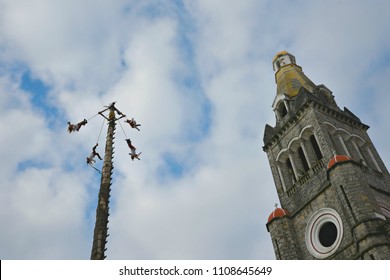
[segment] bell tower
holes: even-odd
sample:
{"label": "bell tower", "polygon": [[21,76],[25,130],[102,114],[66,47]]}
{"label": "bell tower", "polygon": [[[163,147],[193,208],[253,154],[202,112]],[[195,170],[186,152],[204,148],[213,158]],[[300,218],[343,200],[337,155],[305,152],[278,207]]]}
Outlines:
{"label": "bell tower", "polygon": [[361,122],[359,118],[346,108],[340,109],[335,101],[332,91],[323,85],[316,85],[305,75],[292,54],[282,50],[273,58],[273,66],[277,87],[276,96],[272,105],[276,118],[275,126],[266,125],[263,138],[264,144],[263,149],[267,154],[281,206],[276,208],[270,215],[266,225],[271,237],[277,259],[390,259],[390,175],[367,133],[369,126]]}

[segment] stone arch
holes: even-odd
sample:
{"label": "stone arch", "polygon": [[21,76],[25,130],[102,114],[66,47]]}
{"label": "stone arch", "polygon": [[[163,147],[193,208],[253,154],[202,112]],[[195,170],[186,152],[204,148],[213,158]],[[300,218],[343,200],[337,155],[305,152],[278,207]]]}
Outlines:
{"label": "stone arch", "polygon": [[356,139],[362,145],[366,142],[363,138],[356,134],[351,133],[345,129],[343,128],[339,128],[332,124],[328,122],[324,122],[324,124],[328,126],[328,132],[332,133],[330,134],[334,134],[338,133],[343,136],[344,136],[343,139],[348,140],[351,138]]}
{"label": "stone arch", "polygon": [[287,149],[291,151],[297,151],[295,150],[299,147],[299,143],[301,139],[298,135],[297,137],[292,138],[289,143]]}
{"label": "stone arch", "polygon": [[281,150],[278,154],[276,158],[276,161],[279,162],[283,161],[284,160],[288,157],[288,150],[289,149],[285,148]]}
{"label": "stone arch", "polygon": [[[310,146],[304,143],[308,143],[311,135],[314,135],[314,127],[311,125],[307,125],[299,132],[298,136],[294,137],[288,142],[287,147],[280,150],[276,157],[276,162],[279,166],[280,171],[279,172],[282,181],[284,181],[286,189],[294,184],[296,180],[311,168],[315,162],[308,152],[307,146]],[[312,149],[310,148],[310,153],[313,153]]]}
{"label": "stone arch", "polygon": [[[276,158],[276,161],[280,161],[280,159],[285,159],[285,157],[283,155],[287,154],[288,157],[288,151],[295,151],[294,147],[298,148],[302,139],[307,140],[310,136],[312,133],[313,135],[314,133],[314,129],[312,125],[307,125],[300,131],[299,135],[291,139],[288,144],[287,147],[282,149],[278,154]],[[309,135],[308,133],[310,133],[311,131],[311,134]]]}
{"label": "stone arch", "polygon": [[304,127],[301,131],[299,135],[299,137],[306,140],[310,138],[309,137],[313,134],[314,134],[314,127],[312,125],[308,125]]}
{"label": "stone arch", "polygon": [[351,140],[353,140],[357,143],[359,147],[362,147],[366,142],[363,138],[355,134],[352,134],[351,136]]}
{"label": "stone arch", "polygon": [[[328,122],[323,123],[328,126],[328,131],[334,138],[339,137],[340,146],[335,145],[336,151],[340,151],[344,150],[346,155],[359,161],[366,166],[368,162],[372,166],[373,166],[376,171],[382,172],[377,160],[371,150],[368,142],[358,135],[350,133],[346,130],[342,128],[339,128]],[[353,151],[352,156],[350,151]],[[333,138],[332,141],[336,142]]]}
{"label": "stone arch", "polygon": [[289,111],[289,107],[287,106],[285,97],[282,95],[281,95],[275,99],[275,102],[273,106],[275,114],[277,118],[278,119],[282,119],[287,115]]}
{"label": "stone arch", "polygon": [[339,154],[343,154],[349,156],[347,157],[351,157],[350,150],[351,147],[347,147],[346,140],[347,142],[352,135],[352,134],[343,128],[339,128],[332,124],[328,122],[323,123],[327,126],[327,130],[330,138],[332,142],[336,153]]}

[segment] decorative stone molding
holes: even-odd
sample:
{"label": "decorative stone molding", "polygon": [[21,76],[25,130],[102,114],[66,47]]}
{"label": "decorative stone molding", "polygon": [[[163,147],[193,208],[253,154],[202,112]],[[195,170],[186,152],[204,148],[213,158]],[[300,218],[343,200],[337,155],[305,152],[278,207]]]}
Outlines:
{"label": "decorative stone molding", "polygon": [[322,208],[314,213],[311,217],[306,227],[305,234],[305,240],[306,246],[311,255],[319,259],[324,259],[330,256],[336,252],[340,245],[342,240],[343,234],[343,224],[340,216],[334,209],[328,208]]}

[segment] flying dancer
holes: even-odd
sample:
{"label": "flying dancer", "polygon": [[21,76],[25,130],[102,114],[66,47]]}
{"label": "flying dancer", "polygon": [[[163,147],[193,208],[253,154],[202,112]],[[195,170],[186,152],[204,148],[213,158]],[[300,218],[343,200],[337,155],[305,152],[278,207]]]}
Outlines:
{"label": "flying dancer", "polygon": [[138,130],[139,131],[141,130],[137,127],[141,126],[141,124],[137,124],[135,120],[134,119],[133,117],[131,120],[128,119],[124,121],[127,123],[133,128]]}
{"label": "flying dancer", "polygon": [[129,139],[125,139],[131,151],[132,152],[128,154],[130,155],[132,160],[136,159],[140,160],[139,156],[140,156],[142,152],[141,152],[137,154],[136,151],[136,147],[132,145],[131,140]]}
{"label": "flying dancer", "polygon": [[78,132],[80,130],[81,126],[85,126],[87,124],[87,120],[85,118],[84,120],[76,124],[73,124],[68,121],[67,123],[68,125],[68,132],[71,133],[76,131]]}
{"label": "flying dancer", "polygon": [[91,166],[96,162],[95,157],[96,155],[101,161],[102,159],[99,153],[96,152],[96,147],[98,146],[98,142],[92,149],[92,152],[88,158],[87,156],[87,164],[91,165]]}

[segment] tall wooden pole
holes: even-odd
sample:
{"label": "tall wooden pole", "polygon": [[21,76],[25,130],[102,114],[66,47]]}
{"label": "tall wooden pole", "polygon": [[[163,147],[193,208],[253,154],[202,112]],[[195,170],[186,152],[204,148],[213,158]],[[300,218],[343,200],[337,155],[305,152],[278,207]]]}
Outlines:
{"label": "tall wooden pole", "polygon": [[112,103],[109,108],[108,126],[106,140],[105,152],[103,166],[102,171],[100,188],[98,198],[98,203],[96,213],[96,220],[94,232],[93,243],[91,254],[91,260],[101,260],[105,259],[106,241],[108,234],[107,235],[108,227],[109,205],[110,190],[111,184],[111,178],[113,166],[113,147],[116,121],[115,114],[116,109]]}

